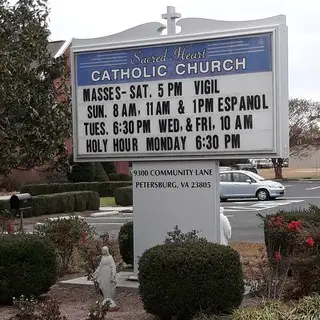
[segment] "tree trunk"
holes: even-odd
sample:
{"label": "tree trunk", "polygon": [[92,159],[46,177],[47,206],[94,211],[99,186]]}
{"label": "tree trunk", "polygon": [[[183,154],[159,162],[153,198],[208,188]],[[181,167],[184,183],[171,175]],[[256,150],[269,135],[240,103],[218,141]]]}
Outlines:
{"label": "tree trunk", "polygon": [[282,167],[284,159],[280,158],[275,158],[271,160],[273,161],[272,162],[274,167],[275,179],[283,179]]}

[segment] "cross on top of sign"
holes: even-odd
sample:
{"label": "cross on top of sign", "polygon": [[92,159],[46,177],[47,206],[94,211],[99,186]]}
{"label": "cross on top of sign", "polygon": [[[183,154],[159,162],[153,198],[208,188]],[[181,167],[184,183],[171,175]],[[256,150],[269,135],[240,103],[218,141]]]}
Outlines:
{"label": "cross on top of sign", "polygon": [[175,34],[176,32],[176,19],[181,18],[181,14],[176,12],[175,9],[175,7],[171,6],[167,6],[167,12],[166,14],[162,14],[162,18],[167,20],[167,34],[170,35]]}

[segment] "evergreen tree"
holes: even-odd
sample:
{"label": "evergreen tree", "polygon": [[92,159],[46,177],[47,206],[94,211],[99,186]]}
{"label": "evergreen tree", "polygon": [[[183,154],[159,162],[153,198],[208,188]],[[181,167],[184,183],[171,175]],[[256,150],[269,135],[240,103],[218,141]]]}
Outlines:
{"label": "evergreen tree", "polygon": [[47,21],[49,11],[46,0],[19,0],[12,6],[8,0],[0,0],[0,107],[0,175],[7,175],[15,168],[29,169],[46,164],[53,168],[66,163],[67,156],[64,141],[71,136],[71,108],[69,91],[64,82],[68,72],[64,56],[55,60],[48,50],[48,39],[50,34]]}

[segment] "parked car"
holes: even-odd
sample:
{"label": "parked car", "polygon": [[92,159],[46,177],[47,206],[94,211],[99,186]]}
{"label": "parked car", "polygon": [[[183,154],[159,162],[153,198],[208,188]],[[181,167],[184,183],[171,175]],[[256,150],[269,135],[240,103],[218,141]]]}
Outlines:
{"label": "parked car", "polygon": [[258,174],[258,172],[256,168],[253,164],[237,164],[233,165],[230,169],[231,170],[241,170],[253,172],[257,174]]}
{"label": "parked car", "polygon": [[253,172],[238,170],[233,170],[229,171],[225,171],[220,173],[220,197],[221,201],[225,201],[232,198],[257,198],[261,201],[270,200],[280,197],[283,197],[285,193],[285,187],[281,183],[266,179]]}
{"label": "parked car", "polygon": [[251,159],[251,164],[252,164],[258,168],[258,169],[263,168],[272,168],[273,166],[271,159]]}
{"label": "parked car", "polygon": [[283,163],[282,164],[283,167],[289,167],[289,159],[284,159]]}
{"label": "parked car", "polygon": [[219,168],[220,172],[232,170],[230,169],[232,168],[224,166],[220,166]]}

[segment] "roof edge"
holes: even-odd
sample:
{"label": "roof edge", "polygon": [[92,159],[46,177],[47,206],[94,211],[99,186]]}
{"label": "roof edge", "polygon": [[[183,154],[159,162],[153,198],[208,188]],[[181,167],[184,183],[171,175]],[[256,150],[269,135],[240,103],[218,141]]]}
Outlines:
{"label": "roof edge", "polygon": [[72,38],[70,39],[65,41],[64,43],[55,55],[54,57],[55,59],[63,55],[68,48],[71,44],[72,42]]}

